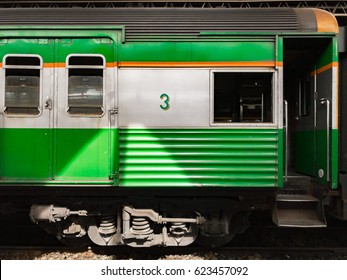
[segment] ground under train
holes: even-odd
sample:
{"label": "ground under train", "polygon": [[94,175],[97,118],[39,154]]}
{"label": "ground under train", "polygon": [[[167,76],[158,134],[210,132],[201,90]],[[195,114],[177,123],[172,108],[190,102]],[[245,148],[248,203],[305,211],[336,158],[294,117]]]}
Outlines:
{"label": "ground under train", "polygon": [[275,224],[290,227],[326,227],[325,213],[329,213],[343,220],[347,220],[347,154],[346,147],[347,120],[343,110],[347,102],[345,74],[347,63],[345,31],[330,13],[317,9],[258,9],[102,8],[10,9],[2,8],[0,13],[0,202],[2,215],[14,215],[18,212],[26,212],[32,220],[64,243],[76,246],[91,242],[103,246],[129,245],[135,247],[164,246],[185,246],[195,241],[206,246],[222,246],[247,229],[251,212],[268,210]]}

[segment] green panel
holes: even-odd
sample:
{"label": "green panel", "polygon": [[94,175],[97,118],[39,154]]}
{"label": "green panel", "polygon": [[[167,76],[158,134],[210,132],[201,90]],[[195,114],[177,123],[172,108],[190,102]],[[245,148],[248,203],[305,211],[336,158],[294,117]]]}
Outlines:
{"label": "green panel", "polygon": [[41,56],[44,63],[55,63],[53,62],[65,63],[67,56],[71,54],[103,54],[105,57],[107,62],[114,62],[114,54],[115,50],[112,40],[107,38],[75,39],[68,38],[66,39],[57,39],[58,45],[60,46],[60,50],[55,60],[54,57],[54,39],[8,39],[6,43],[0,44],[0,58],[2,62],[4,56],[8,54],[37,54]]}
{"label": "green panel", "polygon": [[338,188],[338,129],[333,129],[331,132],[331,144],[332,142],[331,151],[331,180],[333,190]]}
{"label": "green panel", "polygon": [[[316,170],[317,182],[321,183],[322,184],[326,184],[327,182],[327,130],[317,130],[316,133],[317,152],[316,155]],[[318,172],[320,169],[324,170],[324,176],[320,178],[318,175]]]}
{"label": "green panel", "polygon": [[174,129],[170,130],[164,129],[120,129],[120,185],[124,187],[150,187],[175,186],[181,187],[194,186],[243,187],[273,187],[278,186],[278,131],[266,129]]}
{"label": "green panel", "polygon": [[119,46],[119,61],[152,61],[156,62],[161,61],[181,61],[185,62],[214,61],[275,61],[275,46],[274,42],[197,42],[193,43],[189,42],[159,42],[155,43],[127,43]]}
{"label": "green panel", "polygon": [[309,131],[296,131],[294,134],[294,140],[295,152],[294,157],[295,163],[295,170],[301,173],[312,176],[316,176],[315,167],[315,161],[314,163],[315,157],[315,135],[313,130]]}
{"label": "green panel", "polygon": [[0,45],[0,58],[2,62],[4,56],[10,54],[33,54],[40,55],[42,58],[44,63],[49,62],[54,62],[54,40],[52,39],[47,40],[37,39],[8,39],[6,43]]}
{"label": "green panel", "polygon": [[[324,175],[321,179],[317,175],[317,180],[319,183],[326,184],[327,180],[327,135],[326,130],[317,130],[317,160],[316,175],[319,169],[324,169]],[[335,130],[331,130],[330,139],[331,146],[330,147],[330,177],[329,183],[334,190],[338,187],[338,130],[334,129]]]}
{"label": "green panel", "polygon": [[24,180],[48,180],[51,176],[50,172],[51,138],[51,131],[48,129],[19,129],[11,128],[9,129],[0,129],[0,176],[1,180],[9,181]]}
{"label": "green panel", "polygon": [[111,169],[114,164],[111,165],[109,156],[111,151],[110,142],[108,141],[112,138],[114,144],[117,141],[115,137],[116,131],[113,130],[111,135],[109,129],[57,129],[55,132],[55,142],[56,148],[54,170],[54,179],[57,180],[109,180],[109,175],[114,173]]}
{"label": "green panel", "polygon": [[283,129],[279,129],[278,132],[278,187],[281,187],[281,189],[284,185],[284,171],[285,165],[284,167],[285,159],[285,153],[284,139],[284,131]]}
{"label": "green panel", "polygon": [[336,39],[331,39],[331,40],[328,45],[323,52],[317,61],[315,66],[317,70],[318,69],[327,65],[328,65],[333,62],[337,62],[338,60],[338,55]]}
{"label": "green panel", "polygon": [[71,54],[101,54],[105,57],[107,62],[114,62],[114,48],[113,41],[109,39],[104,38],[78,39],[60,39],[56,41],[58,41],[59,51],[56,58],[57,62],[61,62],[62,63],[66,61],[66,57]]}
{"label": "green panel", "polygon": [[[297,171],[308,175],[317,177],[317,181],[325,185],[327,181],[326,173],[327,169],[327,137],[326,130],[317,130],[315,135],[315,131],[295,132],[294,139],[296,148],[295,151],[295,167]],[[331,130],[331,134],[330,165],[330,180],[332,189],[336,189],[338,185],[338,130]],[[324,176],[320,179],[317,174],[319,169],[324,169]],[[315,143],[317,143],[317,147],[315,149]]]}
{"label": "green panel", "polygon": [[283,37],[278,37],[277,40],[277,56],[276,60],[279,62],[283,62],[283,56],[284,48]]}
{"label": "green panel", "polygon": [[[4,182],[29,181],[37,181],[37,183],[47,183],[52,184],[64,182],[93,183],[102,182],[114,183],[110,180],[110,176],[115,174],[118,169],[118,162],[114,156],[119,153],[115,149],[118,139],[118,130],[100,129],[58,129],[54,130],[44,129],[11,129],[0,129],[0,180]],[[54,132],[56,144],[61,152],[54,154],[54,171],[51,170],[51,140],[52,134]],[[54,176],[52,181],[52,171]]]}

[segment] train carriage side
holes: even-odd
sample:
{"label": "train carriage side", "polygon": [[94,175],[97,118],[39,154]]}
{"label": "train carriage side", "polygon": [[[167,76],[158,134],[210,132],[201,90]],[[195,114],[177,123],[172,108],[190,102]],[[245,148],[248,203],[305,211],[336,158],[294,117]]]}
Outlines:
{"label": "train carriage side", "polygon": [[[196,240],[206,246],[222,246],[247,228],[249,215],[254,210],[273,210],[273,221],[280,226],[311,227],[326,226],[322,198],[338,188],[337,81],[338,62],[337,53],[337,22],[331,14],[315,9],[267,9],[261,10],[215,9],[207,11],[171,9],[134,9],[94,10],[103,14],[102,23],[89,11],[78,15],[77,22],[89,23],[73,27],[61,25],[62,19],[76,15],[75,9],[59,9],[53,12],[46,10],[47,26],[29,26],[30,11],[21,11],[24,28],[2,27],[0,51],[2,58],[1,77],[5,85],[0,90],[1,113],[0,144],[0,182],[2,190],[13,195],[17,189],[34,190],[29,198],[31,219],[66,243],[92,241],[101,246],[127,245],[137,247],[158,246],[185,246]],[[218,18],[220,23],[210,24]]]}

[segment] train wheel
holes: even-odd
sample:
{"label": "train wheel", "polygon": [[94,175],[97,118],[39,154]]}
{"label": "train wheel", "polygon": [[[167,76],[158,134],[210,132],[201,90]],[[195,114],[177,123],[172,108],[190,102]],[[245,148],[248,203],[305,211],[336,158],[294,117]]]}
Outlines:
{"label": "train wheel", "polygon": [[239,212],[233,216],[230,220],[229,225],[229,229],[228,233],[222,234],[212,234],[211,232],[206,234],[206,232],[202,233],[197,237],[196,242],[200,245],[204,247],[211,248],[221,247],[227,244],[233,239],[236,234],[240,234],[244,232],[249,226],[249,218],[250,212]]}
{"label": "train wheel", "polygon": [[197,238],[196,241],[196,243],[204,247],[209,248],[215,248],[224,246],[230,242],[233,238],[236,235],[234,234],[230,234],[219,236],[208,236],[200,234]]}

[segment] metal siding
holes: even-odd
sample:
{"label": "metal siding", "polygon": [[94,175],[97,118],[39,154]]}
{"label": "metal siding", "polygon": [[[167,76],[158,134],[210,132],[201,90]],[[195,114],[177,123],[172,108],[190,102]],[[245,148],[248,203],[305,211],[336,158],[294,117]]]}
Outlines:
{"label": "metal siding", "polygon": [[[119,69],[119,79],[118,88],[119,92],[119,127],[125,127],[204,127],[209,126],[209,69],[135,69],[129,70]],[[163,110],[160,106],[164,104],[160,96],[165,92],[170,98],[170,110]]]}
{"label": "metal siding", "polygon": [[0,24],[5,25],[17,25],[28,24],[32,25],[49,24],[71,25],[100,24],[124,25],[126,28],[126,39],[129,40],[143,37],[143,35],[166,35],[195,36],[202,32],[256,31],[315,31],[316,23],[315,18],[309,9],[305,15],[301,12],[298,17],[297,11],[291,8],[271,9],[225,9],[221,8],[205,9],[154,8],[139,9],[133,8],[129,9],[125,8],[109,9],[105,8],[83,9],[85,8],[33,9],[28,8],[26,9],[0,9]]}
{"label": "metal siding", "polygon": [[200,186],[233,187],[274,187],[278,185],[279,138],[277,130],[265,129],[133,129],[120,129],[120,185],[124,187],[144,187],[149,186],[156,187],[175,186],[179,187]]}

